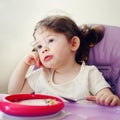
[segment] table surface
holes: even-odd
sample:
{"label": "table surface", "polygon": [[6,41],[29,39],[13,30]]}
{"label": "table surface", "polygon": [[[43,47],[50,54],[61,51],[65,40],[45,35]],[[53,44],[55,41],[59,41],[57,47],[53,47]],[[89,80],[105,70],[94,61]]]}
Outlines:
{"label": "table surface", "polygon": [[[73,103],[65,102],[65,107],[59,112],[55,114],[47,116],[44,116],[28,117],[14,116],[6,114],[0,111],[0,120],[108,120],[106,119],[113,120],[120,120],[120,106],[110,107],[98,105],[94,103],[94,105],[92,102],[92,104],[88,102]],[[0,99],[1,99],[5,96],[4,94],[0,94]]]}

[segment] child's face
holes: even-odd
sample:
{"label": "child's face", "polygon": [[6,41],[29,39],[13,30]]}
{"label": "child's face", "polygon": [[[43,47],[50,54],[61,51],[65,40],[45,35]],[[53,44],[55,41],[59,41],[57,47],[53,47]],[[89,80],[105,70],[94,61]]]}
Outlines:
{"label": "child's face", "polygon": [[39,53],[40,58],[41,62],[43,65],[44,66],[48,68],[52,68],[56,69],[67,64],[68,60],[73,53],[73,51],[71,49],[71,42],[68,41],[65,35],[61,33],[57,33],[51,30],[47,29],[41,31],[41,29],[37,29],[34,35],[36,40],[36,47]]}

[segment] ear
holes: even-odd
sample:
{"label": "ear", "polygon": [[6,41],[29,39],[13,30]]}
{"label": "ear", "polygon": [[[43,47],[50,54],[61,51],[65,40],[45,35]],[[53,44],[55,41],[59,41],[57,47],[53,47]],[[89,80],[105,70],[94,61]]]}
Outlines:
{"label": "ear", "polygon": [[74,51],[75,51],[79,48],[80,44],[80,38],[76,36],[74,36],[71,40],[70,44],[71,42],[71,50]]}

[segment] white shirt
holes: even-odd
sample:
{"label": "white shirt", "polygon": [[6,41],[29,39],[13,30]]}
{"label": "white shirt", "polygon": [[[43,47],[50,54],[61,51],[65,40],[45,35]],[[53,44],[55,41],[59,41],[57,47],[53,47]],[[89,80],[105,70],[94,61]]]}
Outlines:
{"label": "white shirt", "polygon": [[34,71],[27,76],[28,83],[29,83],[31,87],[35,92],[36,93],[46,94],[60,96],[76,98],[81,98],[85,97],[89,95],[94,95],[99,91],[104,88],[109,87],[111,86],[107,83],[102,75],[95,66],[91,66],[85,65],[84,61],[81,66],[81,68],[77,76],[72,80],[66,82],[62,84],[55,84],[52,79],[52,77],[54,73],[55,72],[48,69],[42,68],[41,68]]}

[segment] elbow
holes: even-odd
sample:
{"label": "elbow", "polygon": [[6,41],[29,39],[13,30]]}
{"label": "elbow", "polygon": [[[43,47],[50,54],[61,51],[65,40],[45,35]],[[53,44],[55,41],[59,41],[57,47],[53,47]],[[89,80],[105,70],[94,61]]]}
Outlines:
{"label": "elbow", "polygon": [[8,94],[12,95],[10,94],[16,94],[21,93],[15,89],[14,89],[10,87],[8,87]]}

